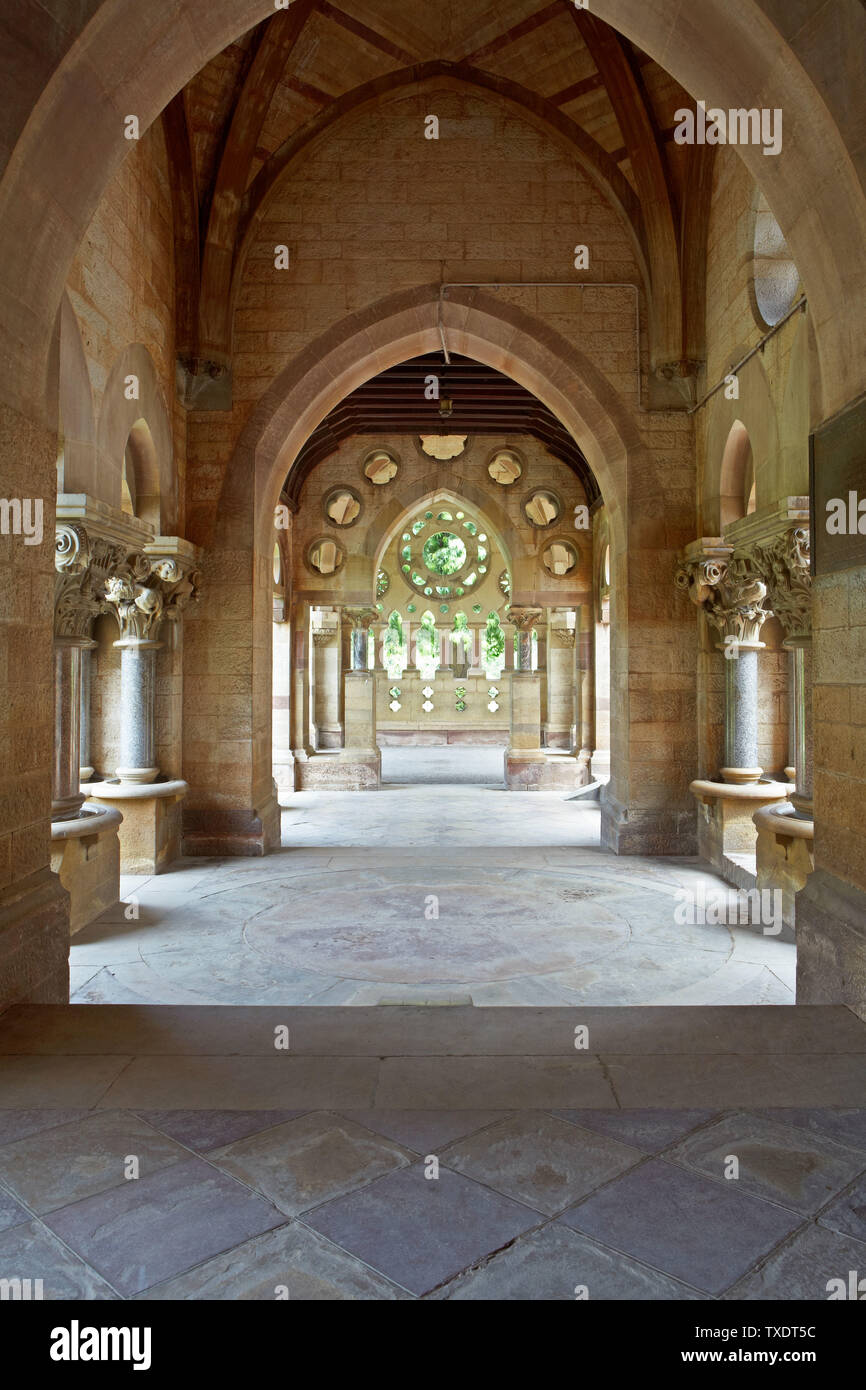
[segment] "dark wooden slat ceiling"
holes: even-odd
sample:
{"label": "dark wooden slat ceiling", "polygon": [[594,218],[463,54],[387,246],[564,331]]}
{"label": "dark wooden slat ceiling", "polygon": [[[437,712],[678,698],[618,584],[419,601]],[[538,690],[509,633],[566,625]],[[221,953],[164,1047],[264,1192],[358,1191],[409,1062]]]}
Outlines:
{"label": "dark wooden slat ceiling", "polygon": [[[504,374],[468,358],[453,355],[448,367],[438,352],[411,359],[376,376],[347,396],[316,428],[297,457],[286,483],[285,494],[297,505],[304,482],[316,466],[336,450],[343,441],[355,435],[424,434],[459,434],[530,435],[544,445],[552,455],[568,465],[580,480],[590,503],[600,496],[597,481],[576,442],[550,410],[530,392]],[[425,400],[425,377],[438,377],[440,397],[451,397],[454,412],[445,419],[439,413],[440,400]]]}

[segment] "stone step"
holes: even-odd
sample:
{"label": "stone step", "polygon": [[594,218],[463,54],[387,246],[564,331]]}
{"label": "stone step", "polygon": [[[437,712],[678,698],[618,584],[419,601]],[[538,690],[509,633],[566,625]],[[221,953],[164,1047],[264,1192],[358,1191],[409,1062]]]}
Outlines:
{"label": "stone step", "polygon": [[178,1109],[359,1108],[409,1109],[664,1108],[760,1106],[860,1106],[866,1103],[866,1025],[844,1006],[641,1008],[303,1007],[27,1006],[12,1008],[0,1018],[0,1108],[174,1108]]}

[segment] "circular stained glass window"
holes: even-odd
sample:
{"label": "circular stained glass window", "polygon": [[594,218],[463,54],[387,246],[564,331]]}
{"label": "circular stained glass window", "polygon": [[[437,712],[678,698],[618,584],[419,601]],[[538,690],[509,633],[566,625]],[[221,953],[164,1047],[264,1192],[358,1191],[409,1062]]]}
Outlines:
{"label": "circular stained glass window", "polygon": [[435,574],[445,576],[455,574],[466,562],[467,555],[465,545],[461,539],[452,533],[445,531],[433,533],[424,544],[422,554],[425,566]]}

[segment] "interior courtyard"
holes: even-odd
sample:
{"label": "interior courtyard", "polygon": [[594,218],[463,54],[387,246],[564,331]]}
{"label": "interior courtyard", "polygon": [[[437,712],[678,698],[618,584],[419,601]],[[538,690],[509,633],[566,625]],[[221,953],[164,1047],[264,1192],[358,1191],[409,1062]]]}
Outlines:
{"label": "interior courtyard", "polygon": [[42,1279],[51,1300],[815,1300],[866,1261],[866,207],[866,11],[859,0],[594,1],[380,0],[5,0],[0,25],[9,81],[0,132],[0,1277]]}

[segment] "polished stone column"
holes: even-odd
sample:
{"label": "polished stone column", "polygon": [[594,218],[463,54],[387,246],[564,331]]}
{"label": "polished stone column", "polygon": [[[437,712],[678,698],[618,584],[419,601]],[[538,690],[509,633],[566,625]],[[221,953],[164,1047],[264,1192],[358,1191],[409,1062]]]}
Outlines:
{"label": "polished stone column", "polygon": [[532,630],[544,612],[540,607],[515,606],[508,608],[506,616],[508,621],[514,625],[516,630],[515,638],[516,658],[515,667],[525,673],[530,673],[532,668]]}
{"label": "polished stone column", "polygon": [[369,628],[379,615],[375,609],[370,607],[344,607],[342,611],[342,619],[348,626],[350,634],[349,644],[350,670],[355,671],[368,670],[367,661],[368,639]]}
{"label": "polished stone column", "polygon": [[80,732],[81,660],[82,646],[88,640],[73,636],[57,635],[54,640],[54,752],[52,786],[52,820],[57,821],[76,817],[86,797],[79,791],[80,779]]}
{"label": "polished stone column", "polygon": [[127,636],[117,641],[113,645],[121,651],[121,695],[120,764],[116,769],[116,775],[123,783],[146,784],[155,781],[160,771],[156,761],[155,734],[156,657],[163,644],[157,640]]}
{"label": "polished stone column", "polygon": [[[292,692],[291,715],[291,732],[292,750],[296,765],[307,761],[313,752],[311,741],[311,686],[310,671],[312,640],[310,604],[300,600],[295,604],[291,640],[292,651],[291,674]],[[295,788],[300,789],[299,773],[296,766]]]}
{"label": "polished stone column", "polygon": [[813,698],[812,675],[812,636],[801,636],[787,639],[784,644],[792,653],[794,672],[792,699],[794,710],[796,789],[790,798],[798,815],[811,820],[813,816]]}
{"label": "polished stone column", "polygon": [[82,646],[80,661],[81,665],[80,730],[80,781],[86,783],[93,776],[94,768],[90,763],[91,743],[91,705],[92,683],[92,651],[98,645],[95,641],[88,639],[87,644]]}
{"label": "polished stone column", "polygon": [[765,645],[759,642],[745,643],[737,641],[735,645],[718,644],[726,659],[725,676],[725,765],[720,770],[723,780],[734,785],[758,782],[764,770],[758,765],[758,653]]}

